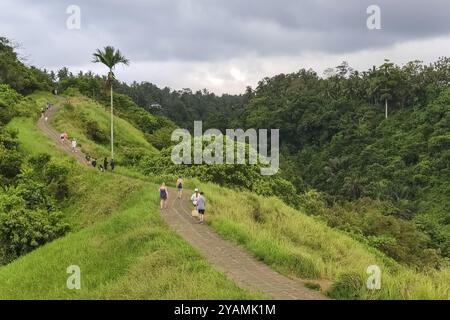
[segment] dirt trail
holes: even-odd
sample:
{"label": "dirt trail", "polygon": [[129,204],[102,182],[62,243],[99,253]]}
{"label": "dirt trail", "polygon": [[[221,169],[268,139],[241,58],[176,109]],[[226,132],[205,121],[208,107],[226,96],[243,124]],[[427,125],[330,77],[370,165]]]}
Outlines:
{"label": "dirt trail", "polygon": [[[265,293],[275,299],[323,300],[328,298],[319,292],[306,288],[303,281],[286,277],[273,270],[242,248],[224,239],[214,232],[212,228],[204,224],[198,224],[197,219],[191,216],[191,204],[186,189],[182,199],[176,199],[176,189],[170,189],[171,199],[169,208],[162,211],[163,220],[175,231],[202,254],[215,268],[228,276],[240,287]],[[39,119],[38,126],[55,144],[58,148],[74,156],[79,163],[86,166],[85,155],[78,149],[76,153],[72,152],[70,142],[60,143],[60,133],[50,126],[51,121],[60,106],[55,106],[50,110],[46,112],[47,122],[44,117]]]}
{"label": "dirt trail", "polygon": [[[37,124],[38,128],[44,132],[49,138],[55,142],[57,148],[66,152],[72,154],[79,163],[87,166],[87,163],[85,159],[85,155],[84,155],[79,148],[75,148],[77,152],[72,152],[71,144],[70,141],[65,141],[63,144],[60,139],[60,133],[50,126],[51,121],[56,113],[60,106],[53,106],[51,109],[46,111],[45,116],[40,118]],[[47,117],[47,121],[45,121],[45,117]]]}

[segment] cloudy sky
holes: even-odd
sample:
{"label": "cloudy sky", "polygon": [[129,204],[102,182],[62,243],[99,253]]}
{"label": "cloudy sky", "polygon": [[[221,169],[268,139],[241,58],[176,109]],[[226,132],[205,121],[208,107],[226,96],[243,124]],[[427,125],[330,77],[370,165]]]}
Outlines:
{"label": "cloudy sky", "polygon": [[[356,69],[366,69],[388,58],[399,64],[418,59],[429,63],[441,56],[450,55],[450,0],[198,0],[82,0],[41,0],[0,0],[0,35],[11,39],[21,45],[20,54],[27,59],[27,63],[53,70],[66,66],[73,71],[90,70],[101,73],[107,72],[102,66],[90,63],[94,49],[108,45],[116,46],[132,61],[128,68],[119,67],[115,74],[123,81],[149,81],[162,87],[168,86],[174,89],[190,88],[195,89],[207,88],[216,93],[241,93],[247,85],[255,86],[260,79],[283,72],[293,72],[303,68],[312,68],[320,74],[328,67],[333,67],[345,60]],[[377,5],[381,11],[381,29],[369,30],[366,20],[372,16],[366,10],[371,5]],[[79,29],[69,29],[66,23],[75,21],[67,10],[70,5],[77,5],[81,12]]]}

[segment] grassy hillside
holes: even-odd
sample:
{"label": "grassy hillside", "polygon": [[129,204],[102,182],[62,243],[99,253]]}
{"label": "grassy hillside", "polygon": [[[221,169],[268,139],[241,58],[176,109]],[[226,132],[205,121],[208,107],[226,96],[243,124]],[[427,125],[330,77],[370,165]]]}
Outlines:
{"label": "grassy hillside", "polygon": [[[133,169],[121,168],[123,174],[106,175],[71,164],[71,198],[63,205],[64,212],[76,231],[37,250],[0,269],[0,297],[11,298],[239,298],[254,298],[261,297],[239,289],[214,270],[183,241],[173,234],[161,220],[157,206],[157,195],[152,192],[161,181],[172,182],[176,177],[147,177]],[[207,203],[207,222],[223,236],[245,247],[263,261],[284,274],[304,278],[314,283],[333,283],[327,294],[336,298],[379,299],[450,299],[450,273],[448,269],[418,272],[397,263],[377,250],[359,242],[342,232],[332,229],[318,219],[306,215],[289,207],[277,198],[263,197],[247,192],[240,192],[191,179],[185,183],[188,188],[199,187],[205,192]],[[31,153],[37,152],[36,144],[43,147],[39,149],[70,162],[65,155],[61,155],[37,130],[30,119],[16,117],[8,127],[18,129],[22,148]],[[82,136],[82,122],[73,120],[79,103],[88,109],[91,104],[79,96],[73,103],[73,108],[63,109],[55,122],[65,123]],[[65,289],[66,267],[75,263],[81,266],[84,286],[81,291],[73,292]],[[371,265],[380,266],[382,273],[382,288],[378,291],[366,290],[366,268]],[[106,148],[83,136],[83,148],[90,150]],[[97,115],[105,112],[101,106],[85,113],[87,118],[96,119]],[[137,134],[127,136],[129,145],[144,143]],[[44,291],[29,291],[37,284],[43,284]],[[26,142],[30,137],[34,137],[35,143]]]}
{"label": "grassy hillside", "polygon": [[[36,127],[34,118],[26,117],[14,118],[7,127],[17,131],[21,152],[29,156],[46,153],[69,168],[69,198],[60,203],[61,210],[72,231],[62,238],[53,241],[19,258],[7,265],[0,267],[0,299],[89,299],[94,298],[117,299],[241,299],[268,298],[262,295],[251,293],[239,288],[222,274],[216,271],[196,252],[165,225],[160,216],[156,195],[153,191],[158,187],[150,181],[130,178],[119,174],[102,174],[93,169],[79,166],[73,159],[59,151]],[[80,265],[82,286],[81,290],[68,290],[66,286],[67,275],[66,268],[71,265]],[[129,144],[139,144],[146,145],[137,131],[124,121],[117,120],[123,127],[133,131],[123,134]],[[48,96],[41,94],[36,94],[37,104],[30,107],[31,114]],[[91,148],[103,148],[90,143]],[[74,124],[73,131],[78,129]]]}
{"label": "grassy hillside", "polygon": [[[263,296],[249,293],[240,289],[222,275],[214,270],[190,247],[172,232],[168,228],[160,219],[156,196],[147,190],[152,190],[157,186],[145,184],[125,204],[121,206],[105,221],[66,236],[30,253],[8,265],[0,268],[0,299],[7,299],[98,299],[203,299],[207,298],[222,299],[243,299],[262,298]],[[82,290],[68,290],[66,286],[67,277],[66,268],[71,265],[77,265],[81,268]]]}
{"label": "grassy hillside", "polygon": [[[262,260],[282,273],[320,281],[324,279],[330,280],[334,283],[328,294],[336,298],[385,299],[450,299],[450,269],[436,270],[420,273],[400,265],[377,250],[358,242],[341,232],[331,229],[324,223],[289,207],[277,198],[265,198],[246,192],[239,192],[219,187],[215,185],[197,183],[205,193],[209,206],[208,215],[210,224],[223,236],[244,246]],[[380,266],[382,273],[382,286],[380,291],[370,291],[366,289],[367,274],[365,269],[372,265]]]}
{"label": "grassy hillside", "polygon": [[[48,100],[63,107],[57,114],[52,124],[57,129],[61,132],[67,132],[70,137],[75,137],[82,151],[100,159],[104,157],[110,157],[110,109],[98,103],[75,92],[67,96],[56,96],[43,92],[31,95],[38,105],[44,105]],[[114,126],[116,153],[116,161],[120,163],[124,158],[125,154],[131,150],[139,150],[140,154],[151,155],[158,152],[145,138],[143,133],[128,122],[119,117],[115,117],[114,122]],[[94,145],[88,141],[93,139],[98,139]]]}

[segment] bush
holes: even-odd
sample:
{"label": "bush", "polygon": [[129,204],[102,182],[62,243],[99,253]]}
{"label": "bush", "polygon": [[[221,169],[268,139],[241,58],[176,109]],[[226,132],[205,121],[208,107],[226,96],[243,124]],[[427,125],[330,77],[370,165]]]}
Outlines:
{"label": "bush", "polygon": [[29,210],[21,208],[19,209],[16,208],[8,212],[0,212],[0,250],[4,255],[3,262],[8,262],[35,249],[36,248],[65,234],[69,229],[69,225],[63,221],[61,212],[48,212],[44,210]]}
{"label": "bush", "polygon": [[109,140],[106,134],[101,130],[97,121],[93,120],[88,120],[85,124],[85,128],[86,134],[90,139],[99,144],[104,144],[108,143]]}
{"label": "bush", "polygon": [[336,299],[357,299],[361,297],[364,289],[364,282],[363,278],[360,274],[356,273],[344,273],[339,276],[338,280],[334,283],[328,292],[329,296]]}
{"label": "bush", "polygon": [[62,200],[68,197],[69,193],[69,185],[67,180],[69,173],[69,169],[66,167],[53,162],[50,162],[45,166],[44,171],[44,178],[47,184],[48,189],[54,196],[58,200]]}

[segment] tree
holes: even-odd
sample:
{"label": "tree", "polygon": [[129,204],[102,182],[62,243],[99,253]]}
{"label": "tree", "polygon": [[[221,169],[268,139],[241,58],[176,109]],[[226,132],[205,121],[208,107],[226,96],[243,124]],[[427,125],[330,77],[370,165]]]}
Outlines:
{"label": "tree", "polygon": [[111,159],[114,159],[114,139],[113,116],[113,81],[115,78],[113,71],[116,65],[120,64],[129,65],[129,60],[122,55],[120,51],[111,46],[107,46],[102,50],[98,49],[93,55],[94,57],[93,62],[96,63],[100,62],[109,68],[107,82],[110,86],[111,112]]}
{"label": "tree", "polygon": [[391,106],[395,99],[395,92],[398,91],[401,86],[400,79],[400,72],[399,67],[390,62],[388,59],[385,59],[385,63],[378,68],[375,72],[375,76],[373,84],[374,91],[378,96],[379,100],[383,101],[385,106],[385,118],[388,119],[389,101],[392,101]]}

